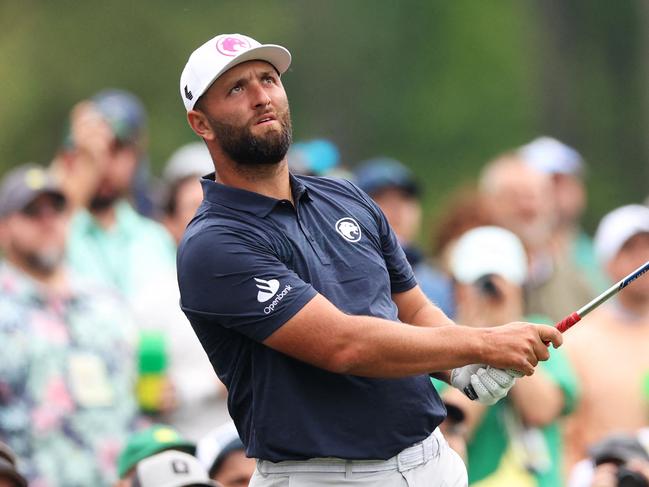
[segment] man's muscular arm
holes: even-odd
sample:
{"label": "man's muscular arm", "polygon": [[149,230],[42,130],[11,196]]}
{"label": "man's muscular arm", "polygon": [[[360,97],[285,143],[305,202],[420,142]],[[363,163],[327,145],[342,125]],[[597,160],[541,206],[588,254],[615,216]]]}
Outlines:
{"label": "man's muscular arm", "polygon": [[265,340],[264,344],[285,354],[323,369],[338,373],[372,377],[401,377],[446,370],[474,363],[481,363],[500,368],[518,370],[531,376],[538,361],[547,359],[549,353],[543,341],[552,341],[556,347],[562,343],[561,334],[553,327],[523,323],[516,323],[491,328],[477,329],[446,324],[436,327],[414,326],[373,317],[347,315],[339,310],[323,296],[317,295],[295,315]]}
{"label": "man's muscular arm", "polygon": [[415,287],[405,292],[392,294],[392,298],[398,308],[400,320],[405,323],[417,326],[428,327],[435,327],[455,324],[443,312],[443,311],[432,303],[423,292],[419,286]]}

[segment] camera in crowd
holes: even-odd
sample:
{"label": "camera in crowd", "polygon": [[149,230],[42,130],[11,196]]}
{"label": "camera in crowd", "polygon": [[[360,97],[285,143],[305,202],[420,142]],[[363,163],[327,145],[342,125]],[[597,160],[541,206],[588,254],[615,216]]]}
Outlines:
{"label": "camera in crowd", "polygon": [[606,463],[610,463],[617,466],[616,474],[617,484],[618,487],[649,487],[649,479],[641,473],[627,467],[631,460],[640,460],[649,463],[649,454],[637,438],[632,435],[614,434],[595,444],[590,449],[590,453],[596,467]]}

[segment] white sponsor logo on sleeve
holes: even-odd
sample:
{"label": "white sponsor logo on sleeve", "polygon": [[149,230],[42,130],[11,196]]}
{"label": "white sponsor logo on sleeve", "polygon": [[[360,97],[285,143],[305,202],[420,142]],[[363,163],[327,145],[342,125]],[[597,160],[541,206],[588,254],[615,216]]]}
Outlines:
{"label": "white sponsor logo on sleeve", "polygon": [[288,284],[284,287],[280,293],[276,295],[280,285],[279,281],[275,279],[267,280],[258,278],[254,278],[256,285],[259,290],[257,296],[257,300],[261,303],[265,303],[275,296],[275,299],[263,309],[265,314],[270,314],[285,296],[292,290],[292,286]]}

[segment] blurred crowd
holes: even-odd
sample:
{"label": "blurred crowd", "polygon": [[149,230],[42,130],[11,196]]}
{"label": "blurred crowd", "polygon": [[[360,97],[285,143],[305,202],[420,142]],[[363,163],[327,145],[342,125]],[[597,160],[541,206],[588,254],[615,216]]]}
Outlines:
{"label": "blurred crowd", "polygon": [[[131,93],[111,88],[71,108],[66,133],[56,154],[45,164],[21,164],[4,175],[0,186],[0,485],[33,487],[247,485],[255,468],[227,415],[227,394],[180,308],[175,268],[175,249],[203,197],[199,177],[215,170],[203,142],[188,143],[171,154],[159,179],[153,177],[148,156],[147,112],[138,98]],[[649,260],[649,208],[640,202],[613,209],[603,216],[592,239],[579,225],[587,204],[587,164],[580,153],[557,139],[540,137],[488,160],[474,182],[452,193],[431,223],[422,221],[423,188],[405,162],[381,156],[349,165],[333,142],[323,139],[294,142],[287,159],[293,173],[350,179],[375,200],[394,229],[424,293],[461,326],[486,327],[517,320],[555,324]],[[519,379],[507,398],[488,407],[433,379],[447,406],[448,417],[442,426],[446,438],[467,464],[470,486],[604,487],[622,485],[649,486],[649,278],[639,279],[567,333],[564,344],[532,376]],[[430,249],[417,244],[428,234]]]}

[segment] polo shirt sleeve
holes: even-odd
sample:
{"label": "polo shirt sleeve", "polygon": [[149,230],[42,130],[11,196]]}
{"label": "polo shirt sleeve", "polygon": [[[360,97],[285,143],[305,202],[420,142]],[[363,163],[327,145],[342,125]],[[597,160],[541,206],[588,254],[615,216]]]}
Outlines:
{"label": "polo shirt sleeve", "polygon": [[398,293],[407,291],[415,287],[417,283],[414,273],[398,240],[384,213],[371,197],[351,182],[348,182],[352,189],[361,199],[374,218],[378,229],[378,235],[382,252],[390,278],[391,290],[392,293]]}
{"label": "polo shirt sleeve", "polygon": [[242,334],[259,342],[263,341],[292,317],[317,294],[314,288],[281,262],[269,243],[248,232],[220,227],[197,233],[183,243],[178,252],[178,279],[181,297],[181,307],[190,321],[199,321],[217,325]]}

